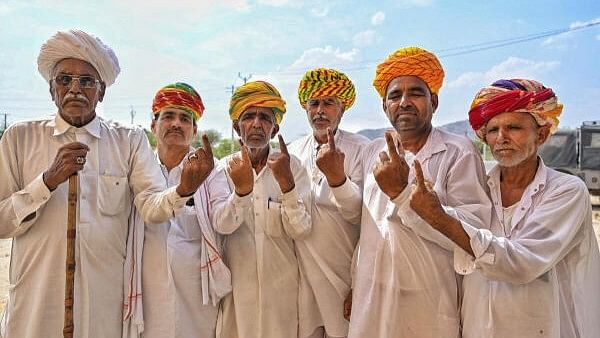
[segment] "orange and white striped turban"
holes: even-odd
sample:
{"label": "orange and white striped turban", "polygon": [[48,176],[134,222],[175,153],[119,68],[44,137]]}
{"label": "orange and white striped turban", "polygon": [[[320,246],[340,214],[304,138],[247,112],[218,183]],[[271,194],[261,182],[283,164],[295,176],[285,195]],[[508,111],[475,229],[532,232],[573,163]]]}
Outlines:
{"label": "orange and white striped turban", "polygon": [[469,121],[472,127],[481,139],[485,139],[485,127],[488,121],[495,116],[505,112],[517,112],[530,113],[535,119],[539,126],[549,125],[551,134],[555,132],[559,124],[559,117],[563,109],[563,105],[558,100],[552,89],[546,87],[539,82],[533,80],[521,79],[512,79],[510,80],[498,80],[491,85],[483,88],[475,95],[469,113]]}
{"label": "orange and white striped turban", "polygon": [[237,121],[245,110],[252,106],[257,107],[271,108],[275,116],[276,124],[280,124],[286,110],[285,106],[285,102],[282,98],[278,90],[270,83],[263,81],[251,81],[237,88],[230,99],[230,104],[229,113],[232,121]]}
{"label": "orange and white striped turban", "polygon": [[442,86],[444,75],[444,71],[437,57],[433,53],[421,48],[412,46],[399,49],[387,57],[382,63],[377,66],[373,85],[381,97],[385,97],[387,88],[390,82],[395,78],[402,76],[416,76],[423,80],[427,85],[432,93],[437,94]]}
{"label": "orange and white striped turban", "polygon": [[317,68],[317,69],[307,71],[300,82],[298,90],[298,97],[301,105],[304,107],[307,101],[313,98],[324,97],[336,97],[340,100],[344,107],[344,111],[348,110],[354,103],[356,96],[355,88],[351,80],[343,73],[334,69],[324,68]]}

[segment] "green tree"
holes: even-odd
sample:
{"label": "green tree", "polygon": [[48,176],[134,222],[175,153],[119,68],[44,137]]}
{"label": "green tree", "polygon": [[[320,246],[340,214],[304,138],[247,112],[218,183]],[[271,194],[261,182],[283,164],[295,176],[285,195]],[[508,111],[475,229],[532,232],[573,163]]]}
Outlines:
{"label": "green tree", "polygon": [[192,142],[192,146],[195,148],[201,147],[202,143],[201,138],[202,134],[206,134],[208,136],[209,142],[213,148],[221,141],[221,135],[217,130],[211,129],[206,129],[208,130],[200,131],[199,129],[197,136]]}
{"label": "green tree", "polygon": [[149,130],[144,128],[144,130],[151,146],[154,150],[156,147],[156,139],[152,132]]}
{"label": "green tree", "polygon": [[236,152],[240,150],[240,146],[238,140],[236,139],[233,144],[233,152],[232,149],[232,144],[231,139],[227,138],[221,140],[217,146],[213,148],[213,152],[214,156],[220,159],[232,153]]}

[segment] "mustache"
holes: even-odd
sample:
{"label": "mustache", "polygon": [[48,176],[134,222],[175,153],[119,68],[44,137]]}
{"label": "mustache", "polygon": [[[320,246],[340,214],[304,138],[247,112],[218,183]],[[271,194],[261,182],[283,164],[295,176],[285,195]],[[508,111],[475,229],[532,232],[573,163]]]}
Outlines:
{"label": "mustache", "polygon": [[62,103],[63,105],[70,101],[79,101],[84,102],[87,104],[89,104],[89,100],[84,95],[80,94],[72,95],[73,94],[68,94],[63,98]]}
{"label": "mustache", "polygon": [[181,128],[177,127],[173,127],[169,129],[168,129],[166,133],[167,134],[174,133],[183,134],[183,130]]}
{"label": "mustache", "polygon": [[312,122],[324,121],[328,121],[329,123],[329,119],[326,118],[325,115],[321,114],[320,114],[316,115],[316,116],[312,118]]}

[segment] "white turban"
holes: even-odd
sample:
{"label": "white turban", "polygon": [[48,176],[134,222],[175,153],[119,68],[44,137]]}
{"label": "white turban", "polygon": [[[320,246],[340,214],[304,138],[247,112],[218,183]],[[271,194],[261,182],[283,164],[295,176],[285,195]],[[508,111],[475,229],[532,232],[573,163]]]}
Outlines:
{"label": "white turban", "polygon": [[93,66],[99,74],[103,82],[108,86],[112,85],[120,71],[118,60],[112,49],[106,45],[98,38],[79,30],[72,30],[64,32],[59,31],[42,45],[38,58],[38,69],[41,75],[48,81],[50,81],[55,65],[60,61],[67,58],[79,59],[87,62]]}

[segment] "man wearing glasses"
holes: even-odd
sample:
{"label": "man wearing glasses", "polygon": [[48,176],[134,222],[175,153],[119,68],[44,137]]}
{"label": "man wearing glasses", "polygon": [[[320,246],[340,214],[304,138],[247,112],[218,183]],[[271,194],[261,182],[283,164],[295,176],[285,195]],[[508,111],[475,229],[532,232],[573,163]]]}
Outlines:
{"label": "man wearing glasses", "polygon": [[290,144],[290,152],[300,159],[312,178],[311,185],[311,213],[313,225],[311,233],[303,239],[296,241],[296,247],[301,275],[299,297],[299,337],[346,337],[348,332],[348,322],[343,315],[343,303],[350,290],[351,284],[351,264],[354,250],[358,240],[362,200],[362,174],[361,157],[362,151],[369,141],[365,137],[339,129],[338,126],[344,113],[353,105],[356,96],[354,85],[346,75],[336,70],[325,68],[318,68],[307,72],[300,81],[298,95],[301,106],[306,110],[308,120],[313,133]]}
{"label": "man wearing glasses", "polygon": [[72,30],[55,34],[41,48],[38,60],[39,73],[49,82],[50,94],[59,111],[54,116],[16,123],[7,129],[0,143],[0,238],[13,238],[10,272],[9,298],[0,333],[4,337],[62,337],[64,305],[67,202],[67,179],[77,173],[78,185],[76,263],[74,291],[74,337],[121,337],[124,319],[136,318],[126,332],[135,334],[142,322],[139,284],[140,266],[125,263],[138,260],[144,235],[131,219],[136,207],[147,224],[164,222],[184,205],[213,168],[200,165],[204,151],[199,148],[184,166],[179,186],[167,189],[162,174],[142,129],[125,126],[99,118],[95,111],[97,103],[103,100],[106,87],[112,85],[120,70],[116,56],[101,40],[84,32]]}

